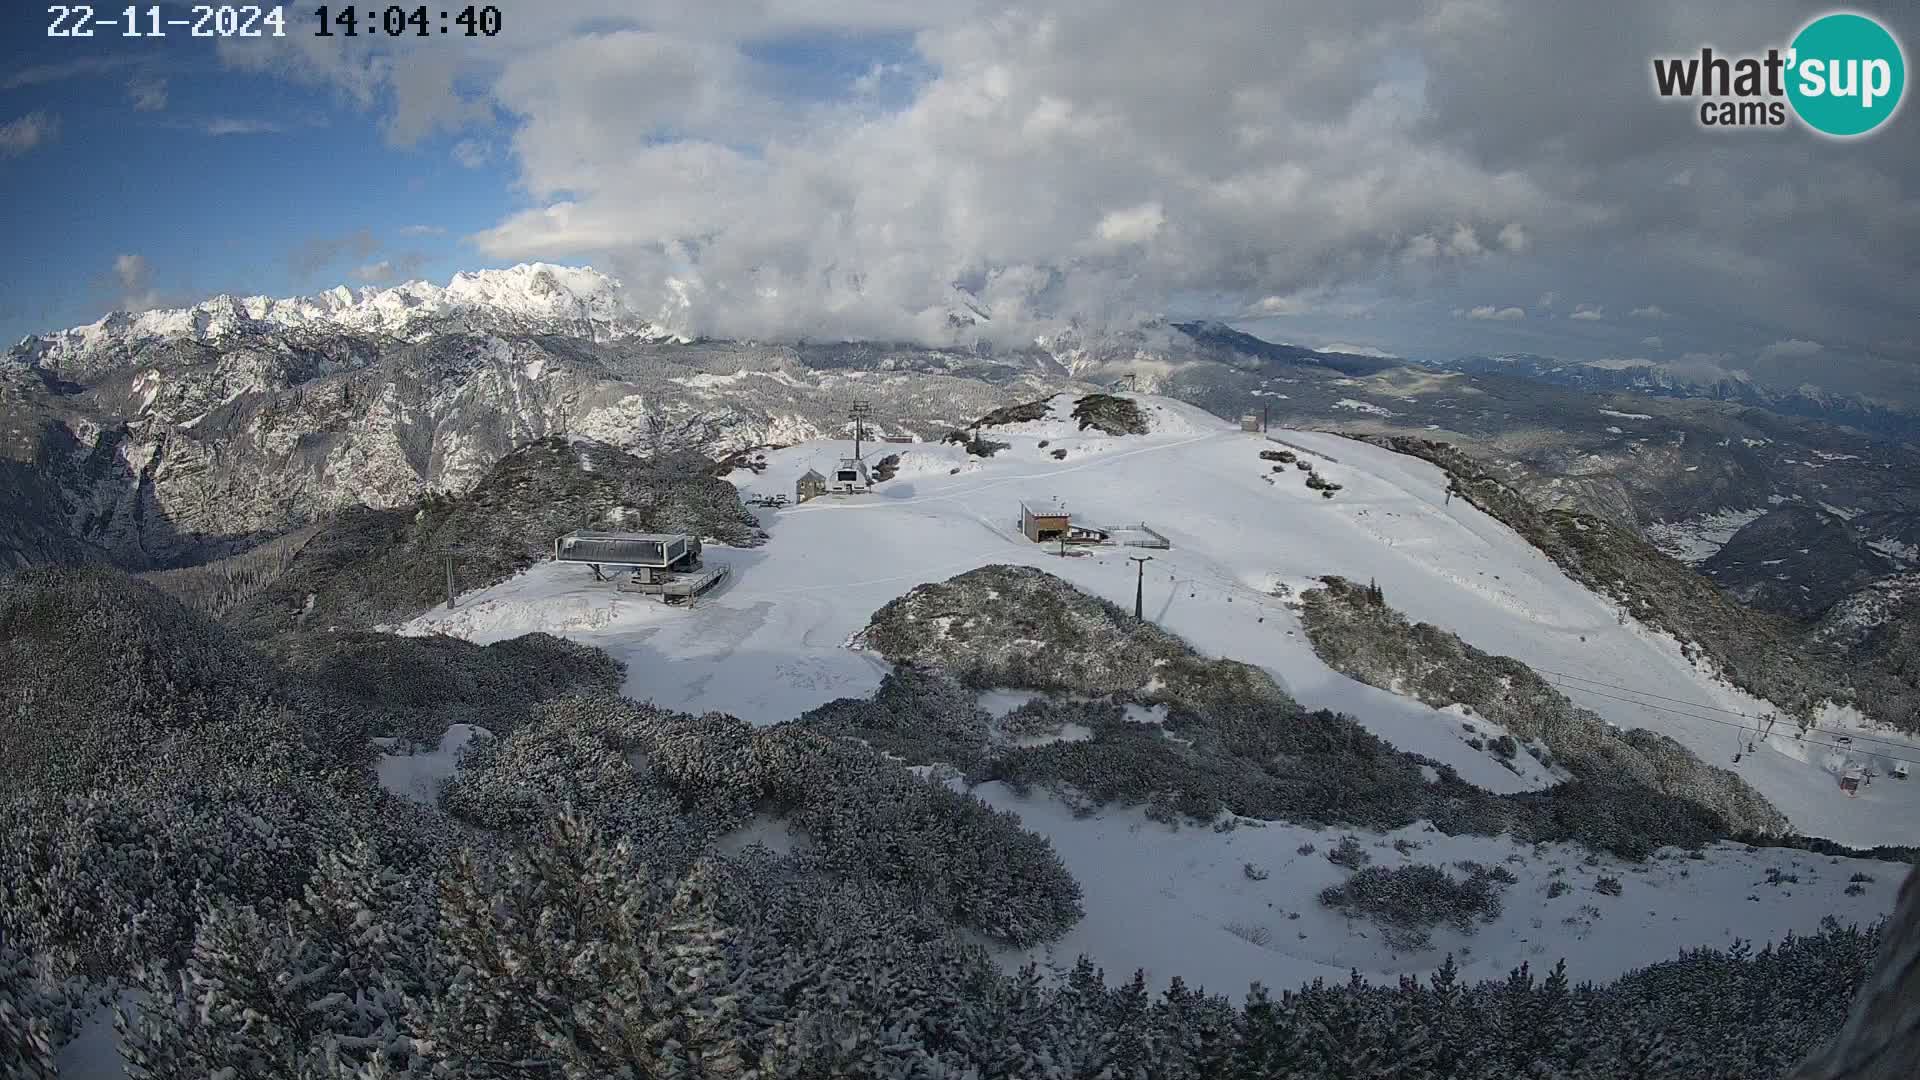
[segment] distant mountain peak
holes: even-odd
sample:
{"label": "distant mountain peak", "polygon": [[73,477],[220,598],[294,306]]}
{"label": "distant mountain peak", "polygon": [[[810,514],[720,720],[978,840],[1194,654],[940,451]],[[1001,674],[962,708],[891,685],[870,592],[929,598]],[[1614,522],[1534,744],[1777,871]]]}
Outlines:
{"label": "distant mountain peak", "polygon": [[634,312],[627,304],[621,282],[592,268],[529,263],[506,268],[459,272],[444,287],[421,279],[387,287],[348,288],[345,284],[315,294],[289,298],[218,295],[186,308],[110,313],[93,323],[24,339],[9,352],[10,359],[75,375],[123,367],[128,357],[149,345],[184,343],[221,344],[251,336],[270,337],[277,334],[348,333],[412,340],[449,329],[555,334],[597,340],[686,340]]}

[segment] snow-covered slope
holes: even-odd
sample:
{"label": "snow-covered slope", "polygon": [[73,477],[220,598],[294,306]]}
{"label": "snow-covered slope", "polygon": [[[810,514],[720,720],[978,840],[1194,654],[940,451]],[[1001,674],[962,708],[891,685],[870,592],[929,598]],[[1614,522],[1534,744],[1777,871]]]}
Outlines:
{"label": "snow-covered slope", "polygon": [[[676,708],[722,708],[759,723],[777,723],[834,697],[868,693],[883,670],[877,659],[842,647],[877,608],[914,585],[992,563],[1033,564],[1126,607],[1134,600],[1134,568],[1120,548],[1064,559],[1018,533],[1018,503],[1062,501],[1079,521],[1109,524],[1145,522],[1173,540],[1146,568],[1146,615],[1202,650],[1264,666],[1304,704],[1348,711],[1396,745],[1455,763],[1466,779],[1498,791],[1536,786],[1547,779],[1518,777],[1462,743],[1459,717],[1356,683],[1321,664],[1276,585],[1297,591],[1325,573],[1379,582],[1389,602],[1412,618],[1449,629],[1480,649],[1518,658],[1611,722],[1669,733],[1708,762],[1732,767],[1779,807],[1799,831],[1857,845],[1912,842],[1920,828],[1920,787],[1884,779],[1849,798],[1837,786],[1847,762],[1820,729],[1801,739],[1786,721],[1763,741],[1745,718],[1777,710],[1704,674],[1665,636],[1643,629],[1579,585],[1505,526],[1461,500],[1446,501],[1444,476],[1428,463],[1335,436],[1294,431],[1277,435],[1343,490],[1324,500],[1290,467],[1276,474],[1257,454],[1273,445],[1177,401],[1140,397],[1155,430],[1147,436],[1106,436],[1059,417],[992,430],[1012,447],[984,460],[948,443],[877,448],[903,452],[898,476],[866,495],[821,500],[761,516],[773,542],[752,552],[713,551],[736,570],[727,588],[689,613],[615,595],[577,568],[547,564],[413,624],[488,641],[535,628],[563,632],[608,648],[630,664],[629,692]],[[807,468],[828,469],[851,445],[813,441],[769,454],[766,472],[734,474],[746,494],[788,493]],[[1895,739],[1886,752],[1920,759],[1920,752]],[[1760,747],[1731,764],[1738,742]]]}
{"label": "snow-covered slope", "polygon": [[[1672,640],[1640,628],[1573,581],[1508,528],[1446,492],[1445,476],[1428,463],[1327,434],[1276,433],[1340,491],[1326,500],[1291,465],[1277,473],[1257,455],[1274,445],[1178,402],[1140,396],[1153,433],[1119,437],[1077,429],[1057,403],[1047,419],[991,430],[1011,447],[983,460],[950,443],[875,448],[902,454],[898,475],[871,493],[760,513],[772,542],[751,551],[708,547],[708,560],[732,568],[731,582],[687,611],[615,593],[582,568],[549,563],[409,623],[410,632],[445,631],[487,642],[537,628],[601,646],[628,664],[627,694],[682,710],[722,709],[761,724],[781,722],[834,698],[871,694],[886,670],[883,661],[848,644],[878,607],[916,585],[996,562],[1034,565],[1128,608],[1137,574],[1128,554],[1151,554],[1142,586],[1145,615],[1206,653],[1261,665],[1305,705],[1343,710],[1395,745],[1449,763],[1473,784],[1513,792],[1553,782],[1542,769],[1515,774],[1462,740],[1462,716],[1348,680],[1320,662],[1277,585],[1295,594],[1324,573],[1378,582],[1390,604],[1484,649],[1520,658],[1612,723],[1668,733],[1711,763],[1735,769],[1804,831],[1858,846],[1913,842],[1920,833],[1920,784],[1883,777],[1851,798],[1836,783],[1850,756],[1779,732],[1763,740],[1736,716],[1771,709],[1697,671]],[[1051,837],[1088,891],[1088,920],[1054,950],[1063,959],[1084,948],[1114,972],[1141,966],[1234,990],[1252,976],[1283,987],[1311,974],[1341,975],[1351,965],[1385,974],[1438,960],[1394,956],[1313,905],[1314,891],[1332,880],[1323,859],[1297,859],[1294,827],[1172,833],[1124,810],[1081,821],[1055,803],[982,788],[982,795]],[[1828,911],[1863,919],[1889,906],[1896,870],[1882,865],[1864,900],[1841,896],[1852,868],[1799,852],[1748,853],[1727,847],[1710,868],[1628,870],[1625,897],[1545,897],[1552,862],[1578,862],[1570,852],[1531,858],[1500,925],[1468,941],[1491,974],[1524,960],[1569,956],[1577,977],[1600,977],[1735,933],[1769,938],[1789,928],[1812,930]],[[1171,550],[1103,549],[1072,559],[1026,541],[1017,528],[1020,502],[1064,502],[1076,520],[1105,525],[1144,522],[1172,539]],[[792,493],[794,480],[808,468],[828,469],[851,445],[814,441],[768,454],[767,472],[735,474],[744,494]],[[1498,862],[1518,849],[1508,841],[1411,834],[1445,858]],[[1798,861],[1819,864],[1820,887],[1788,890],[1754,887],[1766,868]],[[1240,875],[1249,860],[1272,871],[1265,883]],[[1885,752],[1920,759],[1913,747],[1873,744]],[[1736,740],[1759,745],[1731,765]],[[1132,868],[1152,867],[1151,890]]]}
{"label": "snow-covered slope", "polygon": [[15,360],[36,363],[70,374],[85,372],[144,345],[184,342],[220,344],[242,337],[279,331],[356,333],[409,339],[449,329],[554,333],[600,341],[616,339],[669,340],[677,336],[627,307],[620,282],[589,267],[566,267],[534,262],[505,269],[458,273],[445,287],[419,280],[387,288],[337,288],[310,296],[287,298],[217,296],[188,308],[112,313],[91,324],[24,339],[11,353]]}

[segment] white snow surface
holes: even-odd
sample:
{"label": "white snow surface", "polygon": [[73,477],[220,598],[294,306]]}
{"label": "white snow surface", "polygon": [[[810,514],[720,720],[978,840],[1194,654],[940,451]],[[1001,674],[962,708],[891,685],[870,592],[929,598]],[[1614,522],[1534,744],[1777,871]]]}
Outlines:
{"label": "white snow surface", "polygon": [[[1500,793],[1540,788],[1560,779],[1521,752],[1512,771],[1465,744],[1467,722],[1486,740],[1500,730],[1457,706],[1439,709],[1347,679],[1318,661],[1288,601],[1325,573],[1378,582],[1390,604],[1488,651],[1518,657],[1610,722],[1669,733],[1711,763],[1736,769],[1805,832],[1859,847],[1920,839],[1920,784],[1884,777],[1848,798],[1837,776],[1860,756],[1813,747],[1849,721],[1837,714],[1802,741],[1788,722],[1762,740],[1737,717],[1774,711],[1690,664],[1672,639],[1639,626],[1565,575],[1525,541],[1463,500],[1447,501],[1445,475],[1428,463],[1325,433],[1286,432],[1286,443],[1320,455],[1315,467],[1343,489],[1327,501],[1289,472],[1271,485],[1266,441],[1180,403],[1147,398],[1156,431],[1118,438],[1053,420],[991,433],[1012,447],[981,460],[948,443],[903,447],[899,474],[870,493],[758,512],[772,539],[760,549],[705,548],[709,564],[727,563],[731,580],[687,610],[616,593],[581,567],[546,563],[413,621],[402,632],[446,632],[484,643],[539,629],[602,647],[628,665],[627,695],[677,709],[727,711],[761,725],[783,722],[834,698],[872,694],[888,667],[857,640],[873,611],[915,586],[993,563],[1031,564],[1129,609],[1136,581],[1129,549],[1099,548],[1065,559],[1019,535],[1018,503],[1060,501],[1088,523],[1147,522],[1173,541],[1146,566],[1144,613],[1203,652],[1261,665],[1305,705],[1345,711],[1393,745],[1451,764],[1468,781]],[[1286,824],[1171,830],[1118,807],[1081,820],[1057,799],[984,786],[975,793],[1049,838],[1086,891],[1086,919],[1034,957],[1065,965],[1085,951],[1117,979],[1144,967],[1158,986],[1172,974],[1236,995],[1255,979],[1278,988],[1356,968],[1377,978],[1432,969],[1449,948],[1473,976],[1499,977],[1523,959],[1544,965],[1565,956],[1575,978],[1604,978],[1676,955],[1681,948],[1815,930],[1824,914],[1863,923],[1889,911],[1902,867],[1722,844],[1705,862],[1677,858],[1605,869],[1626,883],[1622,898],[1594,894],[1584,852],[1554,846],[1537,855],[1506,838],[1444,837],[1417,825],[1388,837],[1360,833],[1376,863],[1521,860],[1501,920],[1468,938],[1440,929],[1435,952],[1396,957],[1372,927],[1319,908],[1314,896],[1343,875],[1323,854],[1341,835]],[[822,440],[767,453],[767,472],[735,476],[752,493],[787,492],[808,467],[825,471],[851,448]],[[980,706],[1001,716],[1029,695],[987,690]],[[773,822],[758,822],[733,843],[790,840]],[[1563,864],[1575,893],[1547,900],[1548,873]],[[1800,886],[1759,884],[1770,866],[1800,873]],[[1842,894],[1854,870],[1876,877],[1859,898]],[[1407,858],[1383,843],[1395,837],[1426,844]],[[1736,740],[1760,745],[1730,765]],[[1249,861],[1269,874],[1257,882],[1243,872]]]}
{"label": "white snow surface", "polygon": [[1713,556],[1745,525],[1764,515],[1764,509],[1750,508],[1746,509],[1723,509],[1712,514],[1675,522],[1654,522],[1645,527],[1644,532],[1649,542],[1664,553],[1682,562],[1696,566]]}
{"label": "white snow surface", "polygon": [[[1587,867],[1585,849],[1560,844],[1535,847],[1501,837],[1448,837],[1419,824],[1388,834],[1354,832],[1377,867],[1432,863],[1463,877],[1453,864],[1464,859],[1502,866],[1519,880],[1505,889],[1502,915],[1466,935],[1444,925],[1434,930],[1432,950],[1399,954],[1382,942],[1378,927],[1319,905],[1317,893],[1349,876],[1324,856],[1348,832],[1252,821],[1226,832],[1191,826],[1176,829],[1148,820],[1140,809],[1111,809],[1080,819],[1056,798],[1019,796],[997,783],[973,789],[989,805],[1019,814],[1025,825],[1048,836],[1067,867],[1085,888],[1085,916],[1059,941],[1001,957],[1008,969],[1032,959],[1058,971],[1086,953],[1116,982],[1143,968],[1156,991],[1174,975],[1239,999],[1254,980],[1272,989],[1292,989],[1317,977],[1342,983],[1354,967],[1375,982],[1431,973],[1451,951],[1465,978],[1497,980],[1525,961],[1540,975],[1563,958],[1573,979],[1607,980],[1698,946],[1726,947],[1737,937],[1761,944],[1794,933],[1813,933],[1829,913],[1843,924],[1868,924],[1890,911],[1905,868],[1897,863],[1824,857],[1793,849],[1748,849],[1731,843],[1714,846],[1701,861],[1670,848],[1639,864],[1608,858]],[[1617,898],[1593,890],[1600,876],[1619,877],[1624,889]],[[1844,894],[1854,872],[1872,876],[1858,897]],[[1766,884],[1769,868],[1799,877],[1798,883]],[[1547,891],[1554,880],[1566,880],[1572,891],[1550,899]],[[1397,839],[1422,845],[1403,853],[1391,845]],[[1248,864],[1268,875],[1261,881],[1247,875]]]}
{"label": "white snow surface", "polygon": [[[1171,538],[1172,549],[1151,552],[1144,589],[1146,615],[1204,652],[1264,667],[1304,705],[1345,711],[1394,745],[1448,762],[1468,781],[1495,791],[1525,790],[1552,782],[1544,772],[1518,776],[1463,743],[1460,717],[1348,679],[1318,661],[1287,602],[1269,594],[1277,581],[1298,590],[1325,573],[1378,582],[1389,602],[1409,617],[1453,631],[1480,649],[1521,659],[1610,722],[1668,733],[1711,763],[1737,769],[1803,832],[1858,846],[1914,842],[1920,835],[1920,784],[1882,783],[1852,799],[1838,789],[1839,762],[1796,739],[1790,722],[1733,766],[1734,743],[1754,737],[1742,718],[1779,710],[1714,679],[1682,656],[1677,641],[1641,627],[1567,576],[1523,539],[1464,500],[1445,500],[1445,475],[1427,462],[1326,433],[1287,431],[1286,443],[1318,454],[1316,468],[1344,489],[1327,501],[1288,473],[1267,485],[1266,441],[1181,402],[1140,396],[1156,427],[1148,436],[1110,436],[1054,419],[992,430],[1010,448],[983,460],[950,443],[903,446],[898,476],[867,493],[758,512],[772,539],[755,550],[707,546],[708,563],[730,565],[732,578],[689,610],[617,593],[581,567],[547,563],[411,621],[401,632],[443,632],[485,643],[540,629],[595,644],[628,664],[627,695],[681,710],[724,710],[761,725],[781,722],[835,698],[871,694],[888,668],[878,656],[846,645],[881,605],[916,586],[996,562],[1033,565],[1130,609],[1134,590],[1133,549],[1097,548],[1076,559],[1027,542],[1017,529],[1019,503],[1064,502],[1077,520],[1105,524],[1144,521]],[[752,493],[786,492],[808,467],[826,471],[850,450],[844,441],[817,441],[769,452],[766,472],[733,474]],[[1582,692],[1565,675],[1599,684]]]}
{"label": "white snow surface", "polygon": [[[384,753],[377,756],[374,763],[377,778],[383,787],[396,795],[430,806],[436,804],[440,787],[456,773],[460,752],[476,740],[488,740],[494,736],[487,729],[470,724],[453,724],[446,730],[437,749],[415,753]],[[383,749],[388,740],[376,740],[376,745]]]}

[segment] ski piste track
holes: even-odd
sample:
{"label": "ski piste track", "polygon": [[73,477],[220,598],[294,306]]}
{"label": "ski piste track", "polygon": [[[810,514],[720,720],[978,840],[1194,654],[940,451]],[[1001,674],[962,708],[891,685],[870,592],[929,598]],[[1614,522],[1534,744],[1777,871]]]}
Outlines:
{"label": "ski piste track", "polygon": [[[1136,570],[1116,548],[1064,558],[1017,532],[1017,503],[1057,497],[1085,520],[1146,520],[1173,540],[1146,568],[1146,615],[1202,652],[1261,666],[1305,706],[1346,712],[1392,745],[1447,763],[1469,782],[1498,793],[1540,789],[1565,778],[1520,754],[1512,771],[1464,740],[1463,718],[1492,740],[1498,726],[1350,680],[1319,661],[1287,600],[1329,574],[1378,583],[1394,608],[1556,677],[1569,696],[1615,724],[1668,733],[1709,763],[1726,767],[1734,723],[1775,710],[1697,669],[1670,638],[1641,627],[1576,583],[1518,535],[1461,499],[1445,500],[1446,477],[1430,464],[1326,433],[1286,431],[1286,441],[1337,458],[1314,466],[1343,489],[1323,500],[1292,467],[1277,475],[1257,453],[1273,444],[1179,403],[1141,396],[1157,430],[1143,437],[1079,431],[1059,401],[1051,419],[986,432],[1010,447],[981,459],[950,443],[908,446],[895,476],[871,493],[759,513],[771,539],[757,549],[706,548],[733,570],[729,583],[686,610],[614,594],[574,568],[547,563],[412,621],[404,632],[447,632],[485,643],[540,629],[604,648],[627,665],[626,695],[684,711],[722,710],[760,725],[784,722],[832,699],[872,694],[889,668],[877,655],[849,647],[877,609],[913,587],[992,563],[1035,566],[1131,611]],[[1359,970],[1383,976],[1431,969],[1441,956],[1401,956],[1313,900],[1341,872],[1303,846],[1330,847],[1341,835],[1274,821],[1231,830],[1171,829],[1116,807],[1082,819],[1057,799],[986,784],[972,791],[1050,838],[1086,891],[1087,917],[1062,940],[1023,956],[1064,965],[1083,951],[1120,978],[1144,967],[1157,984],[1173,974],[1230,992],[1256,979],[1275,987]],[[1576,978],[1605,978],[1694,946],[1816,930],[1825,915],[1865,923],[1891,907],[1896,867],[1724,844],[1708,860],[1585,865],[1585,850],[1517,846],[1507,837],[1444,837],[1416,825],[1393,835],[1360,834],[1380,864],[1508,861],[1520,880],[1499,923],[1460,943],[1464,968],[1487,977],[1565,956]],[[1913,842],[1920,816],[1920,786],[1885,779],[1850,799],[1837,788],[1840,753],[1776,734],[1732,767],[1778,806],[1799,831],[1857,846]],[[807,468],[830,469],[848,446],[823,440],[767,452],[765,471],[733,474],[743,493],[786,491]],[[1622,876],[1627,896],[1547,899],[1554,871]],[[1796,890],[1759,886],[1771,869],[1803,878]],[[1841,891],[1856,870],[1879,880],[1851,897]],[[1538,925],[1561,926],[1548,956]],[[1271,872],[1257,883],[1241,872],[1249,861]]]}

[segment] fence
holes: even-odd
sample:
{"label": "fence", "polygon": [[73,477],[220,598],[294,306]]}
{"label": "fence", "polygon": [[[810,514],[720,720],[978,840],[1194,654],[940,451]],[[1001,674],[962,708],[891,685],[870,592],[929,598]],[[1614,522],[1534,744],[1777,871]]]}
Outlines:
{"label": "fence", "polygon": [[1161,549],[1169,549],[1172,545],[1167,537],[1144,523],[1135,523],[1101,527],[1118,546],[1129,547]]}

